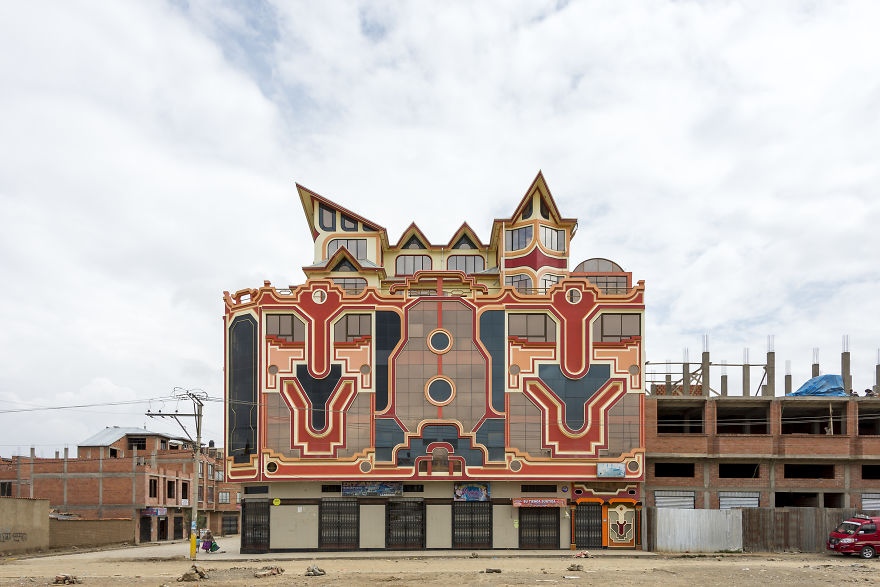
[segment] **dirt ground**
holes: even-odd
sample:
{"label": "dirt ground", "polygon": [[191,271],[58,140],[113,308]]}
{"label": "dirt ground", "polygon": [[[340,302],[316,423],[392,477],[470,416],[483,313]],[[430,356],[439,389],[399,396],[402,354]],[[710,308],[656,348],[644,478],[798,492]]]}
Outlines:
{"label": "dirt ground", "polygon": [[[830,555],[780,554],[767,556],[745,555],[692,555],[641,557],[547,558],[488,556],[478,558],[412,557],[390,560],[377,555],[370,559],[326,559],[313,561],[327,573],[319,577],[304,576],[310,561],[198,561],[209,575],[199,585],[384,585],[396,587],[408,586],[513,585],[598,585],[739,586],[836,585],[879,583],[880,560],[863,560]],[[63,557],[45,557],[2,561],[0,565],[0,585],[33,586],[50,584],[58,572],[82,576],[84,585],[178,585],[176,579],[190,568],[190,562],[184,559],[176,560],[70,560]],[[256,579],[253,573],[269,565],[284,568],[284,575]],[[567,571],[569,564],[583,565],[583,571]],[[501,573],[486,573],[486,568],[501,569]]]}

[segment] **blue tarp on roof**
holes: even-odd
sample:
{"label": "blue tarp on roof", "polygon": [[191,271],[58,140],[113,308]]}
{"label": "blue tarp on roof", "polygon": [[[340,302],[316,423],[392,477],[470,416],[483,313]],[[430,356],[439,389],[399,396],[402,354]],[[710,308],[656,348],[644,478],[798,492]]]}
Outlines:
{"label": "blue tarp on roof", "polygon": [[786,395],[791,396],[846,396],[850,395],[844,389],[842,375],[820,375],[809,380],[805,383],[796,391]]}

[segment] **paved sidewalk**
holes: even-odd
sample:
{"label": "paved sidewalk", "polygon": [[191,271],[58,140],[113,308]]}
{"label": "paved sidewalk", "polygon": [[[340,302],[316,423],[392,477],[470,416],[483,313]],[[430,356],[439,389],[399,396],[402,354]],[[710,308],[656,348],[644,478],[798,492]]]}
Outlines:
{"label": "paved sidewalk", "polygon": [[[219,537],[218,543],[222,549],[218,552],[207,554],[200,550],[198,556],[198,561],[265,561],[346,559],[355,560],[384,559],[468,558],[476,551],[480,559],[487,559],[541,557],[573,558],[577,551],[565,550],[472,550],[364,551],[338,552],[334,551],[273,553],[259,554],[242,554],[238,553],[240,545],[238,536],[231,536],[227,538]],[[44,553],[35,556],[81,560],[128,561],[133,560],[171,560],[189,558],[189,541],[173,541],[86,552]],[[597,549],[588,551],[595,557],[655,557],[655,553],[638,550],[612,550]]]}

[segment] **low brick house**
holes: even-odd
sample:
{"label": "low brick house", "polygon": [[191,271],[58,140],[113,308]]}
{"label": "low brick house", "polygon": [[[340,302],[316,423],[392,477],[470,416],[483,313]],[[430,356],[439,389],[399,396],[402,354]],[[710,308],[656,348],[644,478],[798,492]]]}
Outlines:
{"label": "low brick house", "polygon": [[[36,458],[32,448],[30,457],[0,458],[0,495],[49,499],[51,509],[87,519],[129,518],[136,521],[133,539],[138,542],[178,539],[186,536],[191,516],[193,477],[192,443],[188,440],[138,428],[114,427],[106,428],[78,445],[76,457],[71,458],[66,450],[52,458]],[[224,480],[223,449],[210,446],[202,450],[199,469],[199,526],[210,528],[215,535],[238,534],[240,517],[241,485]]]}

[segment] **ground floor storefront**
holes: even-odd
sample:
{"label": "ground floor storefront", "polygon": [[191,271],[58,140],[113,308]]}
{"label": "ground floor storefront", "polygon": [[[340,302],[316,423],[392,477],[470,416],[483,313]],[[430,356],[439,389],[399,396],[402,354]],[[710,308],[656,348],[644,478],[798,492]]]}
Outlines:
{"label": "ground floor storefront", "polygon": [[[139,543],[183,539],[189,535],[191,515],[191,510],[187,508],[174,508],[151,507],[137,510],[137,526],[136,530]],[[239,534],[240,524],[240,511],[208,510],[199,510],[199,527],[210,529],[215,536]]]}
{"label": "ground floor storefront", "polygon": [[437,482],[418,484],[396,482],[284,483],[245,486],[242,513],[241,552],[246,553],[316,550],[530,549],[641,548],[641,508],[638,485],[597,484],[593,487],[580,483],[552,484],[528,484],[505,482]]}

